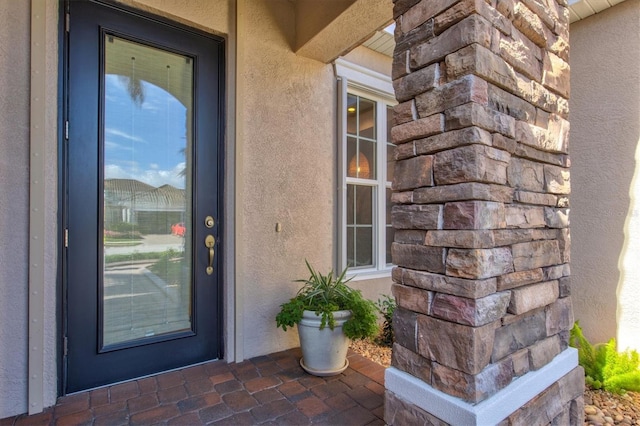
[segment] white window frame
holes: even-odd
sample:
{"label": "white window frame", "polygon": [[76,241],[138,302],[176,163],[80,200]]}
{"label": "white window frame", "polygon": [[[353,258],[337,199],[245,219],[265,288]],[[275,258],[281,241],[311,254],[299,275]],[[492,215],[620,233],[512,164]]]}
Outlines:
{"label": "white window frame", "polygon": [[[375,187],[373,203],[374,207],[373,215],[374,267],[349,268],[348,276],[356,275],[356,279],[370,279],[390,276],[393,265],[386,264],[386,202],[385,191],[392,186],[386,179],[387,161],[387,134],[386,109],[397,104],[390,76],[379,73],[338,58],[334,64],[338,85],[338,180],[339,184],[338,201],[337,257],[338,270],[343,270],[347,265],[347,201],[347,184],[354,184]],[[377,130],[376,159],[377,178],[374,184],[370,180],[347,177],[347,104],[348,94],[359,96],[376,102],[376,126]]]}

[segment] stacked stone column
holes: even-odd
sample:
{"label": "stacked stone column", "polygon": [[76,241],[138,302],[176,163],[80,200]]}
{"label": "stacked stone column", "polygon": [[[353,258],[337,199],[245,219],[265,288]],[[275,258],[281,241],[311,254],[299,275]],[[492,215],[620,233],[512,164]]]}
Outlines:
{"label": "stacked stone column", "polygon": [[[568,8],[565,0],[394,0],[396,31],[393,77],[397,100],[392,140],[397,145],[392,217],[396,231],[393,246],[393,291],[398,307],[394,319],[396,340],[391,367],[387,375],[387,394],[385,418],[388,424],[455,423],[438,409],[430,410],[429,401],[460,400],[471,413],[488,405],[491,398],[529,380],[556,374],[553,383],[497,419],[506,424],[580,423],[582,416],[583,373],[573,349],[568,348],[569,331],[573,325],[569,279],[570,275],[568,117],[569,74],[568,57]],[[403,380],[415,386],[432,396],[403,395]]]}

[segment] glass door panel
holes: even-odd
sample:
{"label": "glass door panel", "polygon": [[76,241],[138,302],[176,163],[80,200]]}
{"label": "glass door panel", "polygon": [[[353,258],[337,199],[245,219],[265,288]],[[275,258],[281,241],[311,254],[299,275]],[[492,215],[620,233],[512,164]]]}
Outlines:
{"label": "glass door panel", "polygon": [[103,100],[104,122],[103,183],[103,264],[101,318],[101,351],[120,348],[174,337],[176,333],[192,332],[192,248],[191,171],[193,96],[193,62],[191,58],[107,34],[104,38]]}

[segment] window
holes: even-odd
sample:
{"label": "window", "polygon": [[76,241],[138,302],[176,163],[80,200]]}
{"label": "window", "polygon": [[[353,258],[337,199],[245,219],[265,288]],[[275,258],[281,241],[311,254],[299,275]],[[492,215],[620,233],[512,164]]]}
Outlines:
{"label": "window", "polygon": [[383,92],[371,90],[343,77],[341,84],[342,88],[340,143],[339,165],[341,186],[341,202],[339,215],[342,219],[339,232],[340,248],[339,258],[341,267],[349,266],[349,271],[366,276],[382,272],[388,274],[391,267],[391,244],[393,240],[393,229],[391,223],[391,181],[393,177],[393,146],[390,141],[393,95]]}

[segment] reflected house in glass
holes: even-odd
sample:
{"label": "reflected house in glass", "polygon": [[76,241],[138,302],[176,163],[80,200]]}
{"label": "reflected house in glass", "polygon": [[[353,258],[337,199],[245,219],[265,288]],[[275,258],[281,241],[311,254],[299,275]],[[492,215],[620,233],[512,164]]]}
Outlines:
{"label": "reflected house in glass", "polygon": [[136,230],[143,234],[167,234],[171,232],[171,225],[176,223],[185,221],[185,190],[166,184],[157,188],[134,179],[105,179],[104,186],[104,226],[105,230],[117,228],[119,223],[124,223],[136,226]]}

